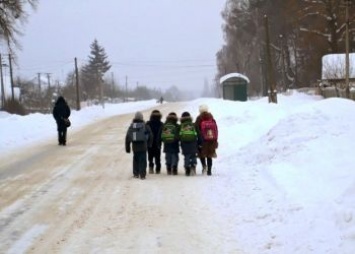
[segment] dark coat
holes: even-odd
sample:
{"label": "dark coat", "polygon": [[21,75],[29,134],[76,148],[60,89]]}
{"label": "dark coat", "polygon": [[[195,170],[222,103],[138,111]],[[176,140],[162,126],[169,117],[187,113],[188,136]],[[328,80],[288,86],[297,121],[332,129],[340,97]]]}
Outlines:
{"label": "dark coat", "polygon": [[160,149],[161,147],[161,134],[163,123],[161,120],[161,116],[162,117],[160,113],[156,113],[158,114],[152,114],[149,121],[147,121],[147,125],[151,128],[153,135],[153,139],[151,148],[156,148]]}
{"label": "dark coat", "polygon": [[199,139],[201,143],[200,145],[199,152],[199,157],[202,158],[208,157],[211,158],[215,158],[217,157],[216,150],[218,147],[218,141],[204,141],[201,134],[200,124],[203,119],[210,119],[210,118],[214,119],[212,114],[208,112],[203,112],[196,118],[195,125],[196,130],[199,136]]}
{"label": "dark coat", "polygon": [[70,108],[65,100],[62,96],[60,96],[55,103],[52,113],[54,118],[56,121],[58,128],[58,130],[61,129],[67,128],[64,122],[64,119],[68,119],[70,116],[71,112]]}
{"label": "dark coat", "polygon": [[177,122],[178,120],[177,116],[172,115],[168,115],[166,119],[165,123],[174,123],[172,124],[176,125],[176,132],[175,141],[171,143],[164,143],[163,153],[178,153],[180,152],[179,145],[179,136],[180,126]]}
{"label": "dark coat", "polygon": [[[196,137],[196,140],[188,142],[180,141],[181,148],[182,152],[182,154],[186,155],[187,154],[194,154],[198,153],[198,137]],[[180,120],[181,124],[187,122],[191,122],[192,124],[192,118],[191,116],[187,116],[185,117],[181,117]]]}
{"label": "dark coat", "polygon": [[147,125],[146,124],[146,129],[148,137],[148,140],[139,142],[132,142],[131,137],[132,136],[131,133],[133,132],[133,128],[132,125],[133,123],[144,122],[143,120],[135,119],[133,119],[132,123],[129,127],[127,131],[126,137],[125,140],[125,148],[127,153],[129,153],[131,150],[131,142],[132,144],[132,148],[133,152],[136,152],[147,151],[148,147],[150,147],[152,146],[153,138],[153,134],[151,128]]}

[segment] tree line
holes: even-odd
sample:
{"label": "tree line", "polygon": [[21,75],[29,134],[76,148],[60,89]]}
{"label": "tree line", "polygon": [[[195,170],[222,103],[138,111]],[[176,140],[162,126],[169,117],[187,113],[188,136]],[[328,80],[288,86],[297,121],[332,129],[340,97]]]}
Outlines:
{"label": "tree line", "polygon": [[[48,80],[42,81],[41,73],[38,73],[38,79],[26,79],[22,77],[18,77],[12,82],[12,94],[11,99],[5,98],[3,86],[1,92],[2,96],[1,101],[2,108],[11,113],[25,114],[29,112],[38,112],[36,111],[48,112],[51,108],[55,99],[59,95],[64,95],[72,108],[78,107],[78,98],[82,101],[89,101],[95,104],[105,101],[116,102],[116,101],[158,99],[162,96],[164,100],[173,101],[186,99],[186,96],[180,91],[178,87],[173,85],[164,91],[149,88],[143,84],[127,88],[127,79],[125,84],[119,84],[110,73],[111,66],[104,48],[99,43],[96,39],[90,44],[90,53],[85,64],[78,69],[73,59],[73,71],[67,74],[65,81],[50,81],[50,73],[46,73]],[[0,0],[0,40],[5,42],[6,47],[16,62],[16,53],[15,49],[20,48],[20,44],[18,38],[21,34],[21,25],[26,24],[29,10],[34,9],[38,6],[40,0]],[[14,98],[14,82],[20,91],[20,100]]]}
{"label": "tree line", "polygon": [[[266,95],[268,84],[267,76],[265,30],[269,30],[271,56],[276,85],[278,90],[285,90],[289,88],[296,88],[313,85],[321,78],[321,59],[323,55],[334,53],[345,53],[345,43],[346,5],[349,9],[350,52],[355,52],[355,11],[354,0],[251,0],[247,1],[239,0],[227,0],[225,7],[221,14],[224,21],[223,30],[225,43],[216,55],[217,69],[216,80],[229,72],[238,72],[246,75],[250,78],[249,95]],[[264,17],[268,17],[268,27],[265,27]]]}

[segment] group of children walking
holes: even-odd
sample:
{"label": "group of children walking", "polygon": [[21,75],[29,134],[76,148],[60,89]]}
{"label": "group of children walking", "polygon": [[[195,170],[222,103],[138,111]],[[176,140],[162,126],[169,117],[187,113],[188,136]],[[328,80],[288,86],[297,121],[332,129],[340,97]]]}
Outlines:
{"label": "group of children walking", "polygon": [[192,117],[189,112],[183,112],[180,119],[174,111],[167,115],[165,122],[162,122],[162,113],[158,110],[152,110],[149,121],[145,122],[141,112],[136,112],[134,118],[127,131],[125,142],[126,153],[130,153],[132,146],[133,156],[133,177],[138,178],[145,179],[146,175],[147,161],[147,153],[148,157],[149,174],[161,174],[161,145],[165,154],[165,164],[168,175],[178,175],[178,168],[180,148],[184,158],[184,167],[186,176],[191,176],[196,174],[197,159],[199,158],[202,166],[202,174],[212,175],[212,159],[217,157],[216,150],[218,147],[218,129],[216,121],[208,110],[207,105],[202,105],[198,108],[200,113],[194,123]]}

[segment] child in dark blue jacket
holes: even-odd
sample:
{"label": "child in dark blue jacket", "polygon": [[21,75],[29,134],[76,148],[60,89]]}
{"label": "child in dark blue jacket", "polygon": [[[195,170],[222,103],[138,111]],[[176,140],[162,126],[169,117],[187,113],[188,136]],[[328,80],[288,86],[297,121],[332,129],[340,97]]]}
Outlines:
{"label": "child in dark blue jacket", "polygon": [[192,123],[192,118],[189,112],[185,112],[181,115],[180,122],[180,131],[179,136],[182,153],[184,156],[184,164],[185,172],[186,176],[196,175],[197,155],[198,151],[198,137],[193,121]]}
{"label": "child in dark blue jacket", "polygon": [[174,174],[172,175],[177,175],[178,173],[179,151],[179,133],[180,127],[178,123],[177,124],[178,118],[176,114],[177,113],[172,112],[170,113],[169,113],[163,126],[161,134],[161,139],[164,144],[164,148],[163,151],[165,154],[165,159],[167,170],[167,174],[169,175]]}

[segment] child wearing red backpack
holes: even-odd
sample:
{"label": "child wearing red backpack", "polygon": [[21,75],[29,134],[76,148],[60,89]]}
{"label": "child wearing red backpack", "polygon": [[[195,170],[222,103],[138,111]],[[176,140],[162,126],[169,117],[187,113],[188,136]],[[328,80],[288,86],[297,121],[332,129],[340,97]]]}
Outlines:
{"label": "child wearing red backpack", "polygon": [[199,110],[200,113],[195,122],[195,127],[198,133],[201,142],[198,153],[202,166],[202,175],[207,171],[207,175],[212,175],[212,159],[217,157],[216,150],[218,147],[218,129],[217,124],[213,116],[208,110],[208,105],[200,105]]}

